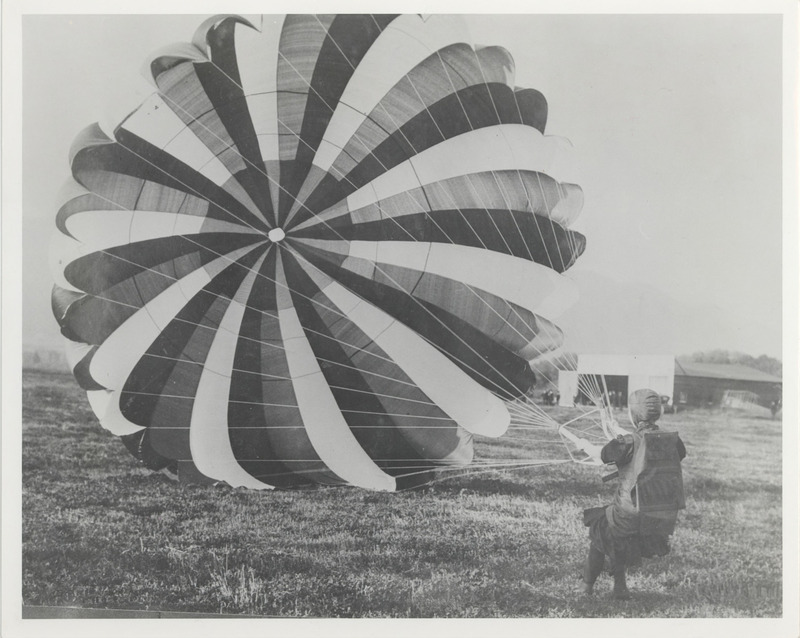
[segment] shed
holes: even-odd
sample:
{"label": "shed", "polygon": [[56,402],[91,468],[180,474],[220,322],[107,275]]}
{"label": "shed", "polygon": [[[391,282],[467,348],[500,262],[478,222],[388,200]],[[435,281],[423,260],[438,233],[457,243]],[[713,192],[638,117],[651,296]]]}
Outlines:
{"label": "shed", "polygon": [[726,391],[748,391],[757,395],[762,406],[768,406],[774,401],[780,401],[782,394],[782,379],[747,366],[735,364],[684,362],[675,360],[674,391],[675,403],[679,405],[700,407],[719,406]]}
{"label": "shed", "polygon": [[658,355],[582,354],[578,356],[576,370],[559,373],[560,405],[572,405],[575,398],[579,401],[586,399],[580,389],[588,384],[603,388],[619,397],[619,405],[626,405],[629,394],[635,390],[643,388],[650,388],[663,395],[673,396],[675,365],[675,358],[671,355]]}

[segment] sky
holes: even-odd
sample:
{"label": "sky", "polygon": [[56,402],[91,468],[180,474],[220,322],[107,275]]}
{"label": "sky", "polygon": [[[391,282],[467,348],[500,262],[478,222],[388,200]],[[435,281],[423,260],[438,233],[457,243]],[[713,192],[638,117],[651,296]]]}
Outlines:
{"label": "sky", "polygon": [[[569,274],[579,285],[581,300],[558,322],[566,329],[570,348],[577,351],[677,354],[716,348],[781,357],[782,304],[782,122],[781,15],[653,15],[480,15],[467,18],[475,43],[505,46],[516,60],[516,85],[539,89],[550,103],[547,133],[569,138],[577,162],[575,175],[585,194],[584,210],[575,227],[587,236],[587,250]],[[30,16],[23,16],[23,254],[23,344],[37,346],[58,344],[58,328],[50,312],[48,252],[60,188],[69,176],[68,151],[75,134],[95,120],[115,124],[154,90],[140,72],[148,55],[170,43],[189,40],[204,16]]]}

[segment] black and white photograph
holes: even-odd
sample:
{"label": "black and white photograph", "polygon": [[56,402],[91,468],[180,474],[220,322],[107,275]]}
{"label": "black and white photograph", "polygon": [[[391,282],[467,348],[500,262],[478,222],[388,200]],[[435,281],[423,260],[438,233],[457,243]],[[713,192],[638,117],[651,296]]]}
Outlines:
{"label": "black and white photograph", "polygon": [[276,630],[289,635],[466,634],[616,635],[626,628],[685,635],[798,636],[798,205],[797,188],[798,10],[794,2],[530,4],[404,6],[264,3],[53,3],[18,0],[3,7],[2,377],[3,635],[259,635]]}

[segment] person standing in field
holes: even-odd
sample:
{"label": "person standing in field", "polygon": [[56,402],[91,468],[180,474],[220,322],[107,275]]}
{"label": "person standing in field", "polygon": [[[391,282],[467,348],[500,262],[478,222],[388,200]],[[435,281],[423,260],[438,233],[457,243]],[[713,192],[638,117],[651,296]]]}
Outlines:
{"label": "person standing in field", "polygon": [[618,437],[605,445],[600,452],[602,462],[616,464],[619,483],[613,502],[607,506],[584,510],[584,524],[589,527],[590,546],[583,573],[584,594],[592,595],[595,581],[603,570],[606,555],[609,560],[609,571],[614,577],[613,597],[617,599],[629,599],[630,595],[626,582],[626,568],[639,564],[642,558],[666,555],[669,551],[669,537],[674,531],[678,510],[685,507],[680,463],[686,455],[686,448],[677,433],[661,431],[656,423],[663,412],[660,397],[654,390],[644,389],[631,393],[628,402],[630,419],[635,428],[633,433]]}

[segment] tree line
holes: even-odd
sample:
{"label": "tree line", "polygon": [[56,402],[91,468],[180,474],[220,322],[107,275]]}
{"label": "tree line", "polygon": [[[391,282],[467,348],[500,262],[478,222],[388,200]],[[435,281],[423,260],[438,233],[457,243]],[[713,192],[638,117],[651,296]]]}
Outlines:
{"label": "tree line", "polygon": [[678,361],[701,363],[734,364],[742,365],[753,368],[774,376],[782,378],[782,361],[763,354],[756,357],[740,352],[720,349],[694,352],[690,355],[682,355],[678,357]]}

